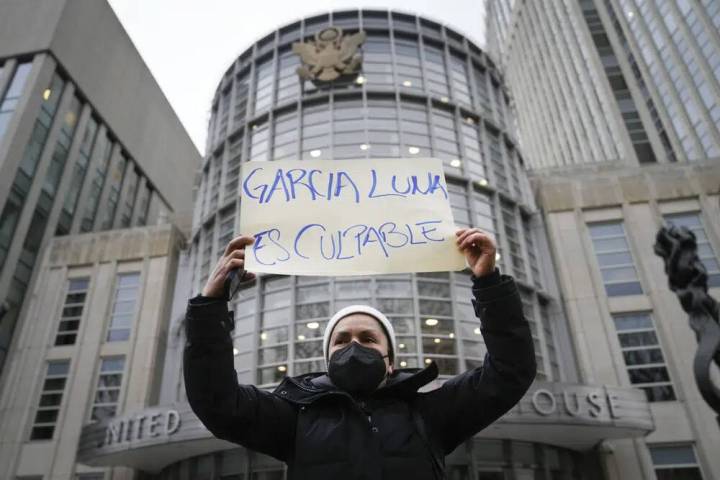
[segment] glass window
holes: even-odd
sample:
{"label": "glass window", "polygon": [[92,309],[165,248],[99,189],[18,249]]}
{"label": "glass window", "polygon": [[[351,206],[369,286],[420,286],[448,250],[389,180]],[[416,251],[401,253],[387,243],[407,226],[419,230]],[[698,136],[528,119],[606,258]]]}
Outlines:
{"label": "glass window", "polygon": [[108,170],[113,149],[113,145],[107,134],[101,136],[97,141],[98,144],[94,150],[98,152],[98,157],[94,164],[94,169],[92,182],[88,196],[85,211],[81,220],[80,229],[81,232],[88,232],[92,230],[99,205],[100,196],[107,177]]}
{"label": "glass window", "polygon": [[438,97],[442,102],[447,102],[449,94],[447,75],[444,58],[444,52],[441,46],[426,41],[424,49],[426,78],[427,82],[427,87],[432,96]]}
{"label": "glass window", "polygon": [[400,120],[400,126],[402,134],[405,151],[410,155],[417,156],[430,156],[430,126],[428,117],[427,108],[424,102],[403,99],[401,103]]}
{"label": "glass window", "polygon": [[323,302],[309,303],[300,305],[296,305],[296,310],[295,315],[297,320],[312,319],[316,318],[329,317],[330,314],[329,309],[329,304],[328,300]]}
{"label": "glass window", "polygon": [[263,309],[261,313],[260,323],[259,346],[263,353],[258,356],[257,381],[261,385],[280,381],[288,372],[289,330],[289,324],[292,320],[290,308],[291,299],[290,278],[277,276],[264,279],[261,285],[264,289],[262,299]]}
{"label": "glass window", "polygon": [[300,86],[301,82],[297,73],[297,69],[300,65],[300,58],[289,48],[280,52],[278,61],[279,65],[278,70],[277,93],[277,103],[280,104],[284,102],[298,97],[300,93]]}
{"label": "glass window", "polygon": [[222,91],[219,103],[219,112],[216,112],[217,117],[216,121],[216,126],[214,134],[216,143],[225,139],[227,128],[229,121],[229,117],[231,98],[231,88],[229,85]]}
{"label": "glass window", "polygon": [[60,410],[69,371],[70,360],[48,361],[44,382],[30,436],[30,440],[48,440],[52,439]]}
{"label": "glass window", "polygon": [[298,117],[296,112],[294,110],[278,113],[275,118],[275,129],[274,136],[273,157],[274,160],[292,159],[297,159],[298,143]]}
{"label": "glass window", "polygon": [[655,473],[658,480],[674,480],[678,479],[687,480],[702,480],[703,476],[699,467],[694,450],[694,446],[691,444],[679,445],[649,445],[650,454],[655,468]]}
{"label": "glass window", "polygon": [[395,41],[396,66],[398,87],[404,90],[417,91],[422,92],[424,88],[423,84],[420,54],[420,50],[416,37],[406,37],[396,36]]}
{"label": "glass window", "polygon": [[67,291],[55,340],[55,346],[66,345],[71,345],[75,344],[89,286],[89,278],[75,278],[68,280]]}
{"label": "glass window", "polygon": [[521,218],[524,235],[526,249],[528,256],[534,284],[538,288],[542,288],[541,278],[537,254],[535,247],[534,237],[535,233],[531,225],[531,218],[523,216]]}
{"label": "glass window", "polygon": [[46,176],[43,185],[43,190],[49,197],[54,198],[58,186],[62,175],[77,125],[82,105],[78,97],[73,97],[70,106],[63,116],[60,131]]}
{"label": "glass window", "polygon": [[430,355],[424,355],[423,367],[427,366],[433,361],[438,365],[439,375],[453,376],[458,374],[458,362],[456,358],[449,358],[437,357]]}
{"label": "glass window", "polygon": [[485,117],[490,117],[492,114],[492,110],[488,90],[488,81],[485,69],[477,64],[473,63],[473,70],[477,96],[475,104]]}
{"label": "glass window", "polygon": [[269,126],[266,122],[261,124],[255,124],[251,126],[250,137],[250,142],[249,161],[264,161],[268,160],[269,146]]}
{"label": "glass window", "polygon": [[456,102],[463,104],[469,107],[472,105],[471,100],[470,91],[468,83],[468,75],[466,59],[463,55],[453,52],[451,52],[450,59],[450,66],[451,64],[450,74],[452,79],[453,93]]}
{"label": "glass window", "polygon": [[613,315],[613,318],[630,381],[633,385],[644,390],[650,402],[675,400],[674,390],[666,367],[661,348],[652,321],[651,316],[647,313]]}
{"label": "glass window", "polygon": [[392,87],[393,83],[391,47],[390,40],[387,35],[377,34],[369,34],[362,46],[363,54],[363,75],[367,84],[373,87]]}
{"label": "glass window", "polygon": [[70,228],[75,210],[90,161],[90,158],[98,129],[98,123],[94,118],[90,117],[86,126],[81,145],[73,171],[70,184],[67,191],[63,204],[63,208],[60,215],[56,229],[56,235],[63,235],[69,233]]}
{"label": "glass window", "polygon": [[257,115],[261,114],[271,106],[274,80],[274,65],[272,55],[258,62],[256,66],[255,76],[256,80],[254,114]]}
{"label": "glass window", "polygon": [[389,320],[390,320],[397,335],[408,334],[414,334],[416,330],[416,323],[413,317],[402,316],[392,315],[388,315]]}
{"label": "glass window", "polygon": [[472,197],[473,205],[476,212],[475,225],[485,231],[491,233],[497,240],[497,235],[496,222],[494,210],[494,203],[490,194],[485,191],[476,188],[473,192]]}
{"label": "glass window", "polygon": [[328,126],[331,121],[329,105],[326,101],[321,103],[306,105],[303,110],[302,119],[303,127],[302,144],[302,159],[331,159],[330,146],[330,135],[328,135]]}
{"label": "glass window", "polygon": [[515,208],[509,201],[501,200],[501,208],[506,236],[512,263],[514,273],[519,280],[527,281],[527,274],[520,241],[520,234],[517,222],[517,216],[515,212]]}
{"label": "glass window", "polygon": [[[125,195],[124,203],[122,208],[120,220],[120,228],[126,228],[130,226],[132,219],[132,214],[137,195],[138,187],[140,180],[140,176],[139,172],[136,168],[132,168],[128,173],[127,188]],[[217,188],[215,192],[220,191]]]}
{"label": "glass window", "polygon": [[543,380],[547,379],[547,375],[545,365],[538,322],[536,314],[536,303],[534,293],[526,288],[520,288],[520,294],[523,307],[523,313],[529,325],[533,342],[537,367],[537,378]]}
{"label": "glass window", "polygon": [[708,238],[701,219],[700,213],[696,212],[686,213],[670,214],[664,216],[665,221],[677,227],[685,227],[695,235],[696,240],[698,257],[707,271],[708,283],[708,287],[720,287],[720,266],[713,248]]}
{"label": "glass window", "polygon": [[147,178],[146,178],[138,195],[137,206],[135,210],[137,211],[137,218],[135,224],[139,226],[144,226],[147,222],[147,218],[153,189]]}
{"label": "glass window", "polygon": [[239,183],[243,144],[243,137],[242,133],[230,141],[228,157],[226,168],[226,174],[224,190],[224,201],[226,202],[235,199],[238,192],[238,187]]}
{"label": "glass window", "polygon": [[389,280],[377,279],[375,282],[375,294],[379,297],[392,297],[396,296],[401,297],[412,297],[412,283],[408,280]]}
{"label": "glass window", "polygon": [[487,182],[487,174],[482,153],[482,147],[480,138],[477,128],[477,119],[466,115],[460,125],[460,134],[464,148],[463,158],[465,165],[466,172],[470,173],[471,178],[479,182]]}
{"label": "glass window", "polygon": [[219,257],[224,253],[228,243],[232,240],[234,234],[235,216],[235,206],[234,203],[220,212],[219,227],[217,245],[217,256]]}
{"label": "glass window", "polygon": [[4,97],[0,103],[0,142],[1,142],[22,94],[32,65],[30,61],[17,65],[14,75],[6,92]]}
{"label": "glass window", "polygon": [[462,228],[471,226],[470,213],[465,185],[463,185],[448,181],[447,184],[449,198],[454,221],[457,226]]}
{"label": "glass window", "polygon": [[107,332],[106,341],[110,342],[119,341],[125,341],[129,339],[135,313],[136,309],[136,303],[138,298],[140,273],[138,272],[127,273],[119,274],[116,281],[115,294],[109,327]]}
{"label": "glass window", "polygon": [[211,266],[213,245],[214,225],[212,222],[203,230],[202,237],[202,249],[201,253],[202,257],[201,272],[201,285],[204,285],[209,275]]}
{"label": "glass window", "polygon": [[633,262],[622,221],[594,223],[588,224],[592,242],[607,295],[612,296],[630,295],[643,293]]}
{"label": "glass window", "polygon": [[540,302],[540,314],[547,352],[548,360],[549,360],[552,373],[552,379],[555,381],[560,381],[560,371],[557,352],[554,339],[553,330],[553,325],[550,318],[549,305]]}
{"label": "glass window", "polygon": [[105,215],[101,228],[102,230],[106,230],[112,228],[123,182],[126,172],[129,168],[131,162],[122,153],[117,159],[111,173],[109,188],[110,188],[109,194],[106,201],[106,205],[104,209]]}
{"label": "glass window", "polygon": [[322,341],[323,340],[320,339],[316,340],[311,340],[301,341],[295,342],[295,358],[299,359],[318,358],[322,358],[323,354]]}
{"label": "glass window", "polygon": [[486,129],[489,142],[489,150],[491,163],[497,188],[506,193],[509,194],[509,184],[503,158],[502,145],[500,139],[499,133]]}
{"label": "glass window", "polygon": [[[44,146],[52,119],[56,110],[59,93],[55,94],[48,93],[37,120],[20,166],[13,182],[8,200],[0,217],[0,267],[4,263],[19,217],[26,196],[34,179],[35,170]],[[61,177],[69,146],[74,133],[80,106],[79,100],[75,96],[63,120],[62,126],[34,213],[29,230],[23,243],[23,249],[21,260],[23,267],[32,268],[43,237],[58,183]],[[55,75],[52,88],[62,89],[63,81]]]}
{"label": "glass window", "polygon": [[423,351],[425,354],[450,355],[456,355],[456,349],[455,340],[449,337],[435,336],[430,337],[423,337],[422,341],[423,343]]}
{"label": "glass window", "polygon": [[443,107],[433,106],[432,113],[432,117],[433,131],[435,139],[435,156],[443,159],[443,164],[447,167],[455,169],[459,166],[459,156],[460,158],[458,139],[453,112]]}
{"label": "glass window", "polygon": [[386,314],[412,314],[414,310],[412,299],[397,299],[383,298],[381,299],[377,299],[378,310]]}
{"label": "glass window", "polygon": [[98,378],[98,382],[91,412],[91,421],[102,421],[116,416],[118,407],[125,362],[125,356],[112,357],[102,358]]}
{"label": "glass window", "polygon": [[369,149],[365,134],[365,128],[363,120],[364,114],[361,98],[352,98],[347,98],[337,99],[334,104],[332,123],[335,131],[333,138],[333,158],[339,159],[346,158],[351,158],[366,157]]}
{"label": "glass window", "polygon": [[247,114],[250,83],[249,69],[247,69],[236,77],[234,111],[234,125],[238,126],[244,123]]}

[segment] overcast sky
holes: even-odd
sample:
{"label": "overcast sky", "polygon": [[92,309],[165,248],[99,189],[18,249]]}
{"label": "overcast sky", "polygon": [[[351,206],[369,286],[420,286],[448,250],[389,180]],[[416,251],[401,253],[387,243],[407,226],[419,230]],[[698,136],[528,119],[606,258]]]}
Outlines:
{"label": "overcast sky", "polygon": [[482,47],[484,43],[484,0],[387,0],[381,3],[358,0],[201,0],[108,0],[195,143],[203,155],[210,104],[219,79],[235,58],[254,42],[278,27],[306,16],[342,8],[377,7],[419,14],[449,26],[470,38]]}

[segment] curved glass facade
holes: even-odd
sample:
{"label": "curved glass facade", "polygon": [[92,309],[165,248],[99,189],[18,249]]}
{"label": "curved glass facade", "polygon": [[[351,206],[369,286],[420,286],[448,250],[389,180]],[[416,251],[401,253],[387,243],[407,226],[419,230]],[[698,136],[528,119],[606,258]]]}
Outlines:
{"label": "curved glass facade", "polygon": [[[539,225],[522,158],[517,146],[508,95],[492,62],[476,46],[452,30],[425,19],[393,12],[364,10],[339,12],[305,19],[271,33],[242,54],[223,77],[213,101],[206,154],[195,209],[191,256],[194,292],[199,291],[239,224],[239,179],[241,162],[289,159],[325,159],[359,161],[365,158],[431,156],[443,159],[454,218],[457,226],[477,226],[493,234],[498,242],[500,270],[517,278],[535,341],[540,379],[560,380],[549,306],[553,301],[543,290],[544,281],[538,263],[540,242],[535,240]],[[469,272],[455,272],[357,277],[292,277],[263,275],[239,294],[234,305],[236,368],[240,382],[270,387],[284,376],[324,370],[321,339],[326,320],[338,309],[352,303],[369,303],[387,314],[395,326],[399,346],[396,367],[420,367],[435,360],[443,376],[451,376],[480,364],[486,351],[472,310]],[[298,78],[299,57],[291,51],[292,42],[311,39],[316,32],[331,25],[343,28],[344,34],[364,30],[368,36],[362,47],[363,63],[358,77],[318,88]]]}
{"label": "curved glass facade", "polygon": [[[505,440],[476,439],[466,448],[459,448],[446,458],[446,479],[504,480],[508,478],[523,478],[574,479],[587,478],[582,476],[582,456],[576,452],[556,447],[534,443]],[[285,478],[285,466],[271,457],[240,448],[190,458],[167,467],[156,477],[160,480],[179,480],[189,478],[197,480],[281,480]]]}

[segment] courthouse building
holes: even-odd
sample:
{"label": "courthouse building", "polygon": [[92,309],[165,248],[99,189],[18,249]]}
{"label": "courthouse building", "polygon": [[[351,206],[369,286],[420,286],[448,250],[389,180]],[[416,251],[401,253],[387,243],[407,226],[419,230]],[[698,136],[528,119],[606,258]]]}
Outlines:
{"label": "courthouse building", "polygon": [[[182,383],[183,320],[187,300],[199,292],[219,256],[240,225],[240,165],[249,160],[314,159],[359,162],[369,158],[442,158],[455,224],[479,226],[497,238],[499,268],[516,278],[535,345],[539,376],[527,394],[507,415],[447,456],[447,478],[477,480],[669,478],[679,472],[692,478],[720,478],[715,452],[720,448],[714,416],[696,392],[691,370],[695,339],[651,249],[661,219],[691,226],[698,236],[713,287],[718,283],[718,159],[711,149],[717,135],[693,133],[692,142],[668,127],[675,119],[644,75],[648,66],[630,64],[617,47],[635,49],[634,41],[618,40],[640,13],[611,21],[608,7],[617,1],[550,2],[563,9],[537,9],[536,2],[491,2],[490,19],[505,33],[490,57],[458,31],[423,17],[381,10],[349,10],[314,16],[281,27],[258,40],[229,66],[215,91],[204,159],[197,165],[197,155],[107,3],[93,0],[27,2],[12,0],[0,5],[0,179],[0,199],[9,213],[0,219],[1,298],[7,298],[16,333],[0,393],[0,479],[283,479],[283,463],[213,437],[191,412]],[[272,390],[284,376],[324,370],[321,336],[329,316],[346,304],[369,303],[387,314],[398,333],[397,368],[422,368],[435,361],[441,375],[428,389],[463,371],[481,366],[486,350],[470,301],[470,279],[468,271],[349,277],[260,275],[235,297],[234,355],[238,381]],[[334,47],[336,41],[360,44],[331,68],[313,69],[313,58],[295,52]],[[680,117],[687,128],[694,114],[707,121],[715,110],[707,107]],[[185,229],[182,212],[192,209],[192,224]],[[701,20],[705,33],[718,12]],[[685,39],[698,28],[678,27]],[[707,80],[709,60],[697,64]],[[86,137],[98,138],[89,154]],[[678,65],[686,80],[692,67]],[[159,170],[172,164],[171,179]],[[21,168],[36,164],[34,175]],[[197,172],[198,191],[190,195]]]}
{"label": "courthouse building", "polygon": [[[0,10],[0,479],[73,478],[93,470],[76,464],[76,451],[82,424],[107,418],[124,409],[139,409],[156,403],[166,339],[164,329],[175,283],[175,265],[190,228],[194,179],[201,157],[109,5],[97,0],[2,0]],[[178,224],[184,234],[167,222]]]}
{"label": "courthouse building", "polygon": [[[699,256],[707,270],[710,294],[720,297],[720,195],[720,3],[715,1],[561,0],[550,2],[492,0],[488,6],[488,43],[514,96],[520,139],[527,157],[527,166],[542,210],[580,370],[583,381],[638,386],[648,394],[656,430],[642,440],[612,442],[619,467],[608,478],[720,478],[720,434],[714,413],[703,400],[696,385],[692,365],[698,342],[675,295],[669,290],[662,260],[653,253],[656,232],[664,222],[689,227],[697,237]],[[633,468],[648,452],[651,463],[641,470]]]}
{"label": "courthouse building", "polygon": [[[379,10],[351,10],[310,17],[270,32],[241,54],[221,78],[214,99],[189,248],[180,260],[161,388],[156,406],[144,409],[127,409],[110,421],[90,424],[83,430],[77,457],[83,465],[134,468],[153,478],[280,479],[285,475],[282,462],[213,438],[192,413],[186,401],[182,379],[183,317],[188,298],[198,293],[222,251],[239,227],[241,163],[295,158],[361,162],[365,158],[437,157],[443,160],[453,213],[458,226],[476,225],[492,233],[498,241],[500,269],[517,278],[536,349],[539,378],[522,401],[500,421],[464,444],[447,458],[448,479],[609,478],[627,454],[605,443],[609,440],[642,437],[654,429],[649,403],[643,390],[583,377],[560,297],[544,225],[525,172],[525,157],[518,146],[509,93],[494,61],[460,33],[423,17]],[[469,271],[352,277],[262,276],[242,290],[231,306],[235,312],[234,351],[238,381],[272,389],[285,376],[323,370],[321,336],[330,314],[351,303],[370,303],[388,315],[398,335],[398,368],[422,368],[435,361],[441,376],[429,388],[462,371],[481,366],[486,350],[472,309]],[[297,78],[301,59],[292,46],[298,42],[325,43],[326,48],[340,36],[362,40],[357,57],[350,55],[334,69],[314,73],[338,78],[327,81],[312,77],[312,68],[300,69],[306,80]],[[647,452],[632,465],[633,473],[651,465]]]}
{"label": "courthouse building", "polygon": [[[0,375],[4,366],[18,318],[22,316],[24,300],[40,250],[53,236],[154,224],[160,216],[182,223],[191,209],[194,172],[200,157],[186,132],[111,9],[104,1],[80,0],[4,0],[0,6]],[[175,175],[166,175],[170,165]]]}

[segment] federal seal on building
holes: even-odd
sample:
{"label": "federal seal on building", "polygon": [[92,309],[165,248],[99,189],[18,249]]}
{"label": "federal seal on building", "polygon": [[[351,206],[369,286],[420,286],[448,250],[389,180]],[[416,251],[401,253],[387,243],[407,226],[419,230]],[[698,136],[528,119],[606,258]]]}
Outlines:
{"label": "federal seal on building", "polygon": [[342,76],[357,74],[362,61],[362,55],[358,50],[359,46],[365,41],[366,35],[363,31],[350,35],[343,35],[342,29],[337,27],[329,27],[315,34],[315,41],[305,42],[297,42],[292,45],[293,52],[300,56],[303,65],[297,69],[297,73],[303,79],[315,82],[327,82],[332,81]]}

